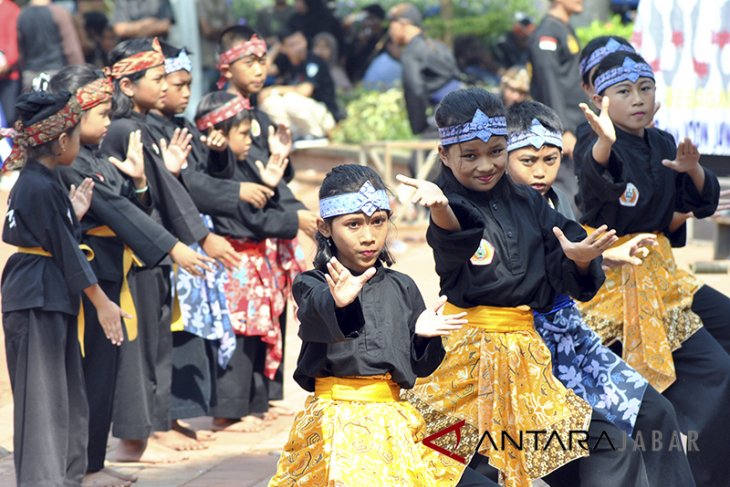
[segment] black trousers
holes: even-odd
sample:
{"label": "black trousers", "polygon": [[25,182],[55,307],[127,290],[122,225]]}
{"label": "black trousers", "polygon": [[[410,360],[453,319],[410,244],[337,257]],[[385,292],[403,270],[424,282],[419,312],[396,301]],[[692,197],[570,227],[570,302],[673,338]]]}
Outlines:
{"label": "black trousers", "polygon": [[[107,339],[98,319],[97,313],[90,301],[84,297],[85,324],[86,323],[84,342],[85,346],[85,356],[83,360],[83,368],[86,386],[86,394],[90,411],[89,424],[89,434],[87,452],[88,459],[87,472],[95,472],[104,468],[108,436],[111,426],[120,347],[113,344]],[[100,287],[111,300],[118,303],[122,282],[99,281]]]}
{"label": "black trousers", "polygon": [[282,400],[284,397],[284,392],[283,388],[284,384],[284,362],[286,347],[287,316],[288,314],[288,303],[279,318],[282,336],[282,361],[275,374],[274,378],[270,380],[263,375],[263,367],[256,372],[262,381],[267,384],[268,394],[269,400]]}
{"label": "black trousers", "polygon": [[700,316],[706,329],[723,348],[726,352],[730,353],[730,298],[709,286],[704,285],[695,293],[691,309]]}
{"label": "black trousers", "polygon": [[153,431],[167,431],[170,427],[170,405],[172,366],[171,358],[172,352],[171,312],[172,298],[169,266],[155,266],[157,267],[133,269],[129,275],[129,282],[136,308],[138,323],[138,338],[134,341],[125,341],[120,348],[117,382],[115,390],[112,433],[116,438],[142,440],[148,438]]}
{"label": "black trousers", "polygon": [[[268,410],[269,394],[267,384],[262,373],[265,356],[266,346],[258,337],[252,337],[237,335],[236,351],[224,370],[216,362],[215,384],[213,398],[211,402],[210,415],[215,417],[235,419],[251,414],[262,413]],[[217,353],[216,345],[213,350]]]}
{"label": "black trousers", "polygon": [[[635,447],[634,442],[612,423],[594,411],[588,430],[588,440],[589,456],[578,459],[565,465],[542,479],[552,487],[604,487],[608,486],[625,487],[650,487],[641,451]],[[498,471],[488,464],[488,458],[478,454],[473,457],[469,467],[478,473],[496,482],[498,478]]]}
{"label": "black trousers", "polygon": [[706,328],[702,328],[682,344],[681,348],[673,352],[674,362],[677,379],[663,394],[674,405],[682,430],[688,435],[687,454],[697,486],[704,487],[730,485],[730,411],[730,356]]}
{"label": "black trousers", "polygon": [[172,334],[172,374],[170,418],[174,420],[208,415],[213,389],[212,378],[215,362],[212,349],[211,342],[193,334],[183,331],[177,331]]}
{"label": "black trousers", "polygon": [[80,350],[77,338],[76,317],[62,313],[31,309],[2,313],[7,362],[14,402],[14,462],[18,487],[38,487],[79,486],[86,471],[86,450],[89,412],[85,392]]}

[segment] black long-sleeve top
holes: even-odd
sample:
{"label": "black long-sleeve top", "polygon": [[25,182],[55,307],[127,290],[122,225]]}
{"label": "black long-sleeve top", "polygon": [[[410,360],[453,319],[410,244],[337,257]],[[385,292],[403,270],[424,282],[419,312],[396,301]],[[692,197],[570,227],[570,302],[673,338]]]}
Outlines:
{"label": "black long-sleeve top", "polygon": [[[517,188],[503,177],[491,191],[485,193],[467,190],[457,183],[451,174],[443,174],[450,181],[443,190],[463,229],[457,232],[447,232],[431,222],[427,231],[427,241],[433,250],[442,293],[456,306],[467,308],[481,305],[507,307],[526,305],[538,311],[549,311],[557,293],[568,294],[581,301],[588,301],[595,295],[605,279],[600,257],[592,261],[586,275],[581,275],[575,263],[566,257],[552,228],[558,226],[570,241],[580,241],[587,236],[581,225],[567,219],[551,208],[538,192],[525,188]],[[490,256],[490,248],[493,252],[492,258],[473,258],[478,249],[484,256]]]}
{"label": "black long-sleeve top", "polygon": [[[251,145],[247,159],[251,161],[260,161],[265,164],[268,161],[271,154],[268,142],[269,127],[277,128],[266,113],[255,107],[251,111],[252,118],[250,135],[251,139]],[[295,171],[293,166],[290,162],[286,167],[283,180],[288,183],[295,177]]]}
{"label": "black long-sleeve top", "polygon": [[358,298],[348,306],[337,309],[323,273],[317,270],[307,271],[296,278],[293,285],[293,295],[299,308],[298,315],[300,322],[299,335],[303,342],[294,376],[298,384],[307,391],[314,391],[315,378],[383,375],[390,372],[393,381],[405,388],[412,388],[417,378],[429,376],[440,364],[445,354],[440,337],[426,338],[415,335],[415,325],[419,316],[426,308],[415,282],[405,274],[379,266],[375,274],[363,287]]}
{"label": "black long-sleeve top", "polygon": [[[689,175],[671,170],[662,164],[663,159],[673,160],[676,156],[676,143],[669,133],[656,129],[646,129],[644,137],[638,137],[616,128],[617,139],[613,146],[607,166],[600,165],[593,159],[592,148],[597,140],[595,133],[586,131],[577,141],[575,153],[580,165],[579,192],[582,213],[581,222],[596,227],[605,224],[620,236],[642,232],[663,232],[669,236],[673,246],[683,246],[686,240],[686,229],[684,225],[672,235],[667,231],[674,212],[692,212],[699,218],[710,216],[716,211],[719,198],[720,187],[716,176],[706,168],[703,191],[698,191]],[[638,199],[626,198],[624,194],[630,182],[638,191]]]}
{"label": "black long-sleeve top", "polygon": [[62,166],[57,169],[62,184],[67,188],[73,185],[79,186],[85,177],[89,177],[95,182],[90,208],[81,222],[82,233],[99,226],[109,226],[118,237],[113,238],[84,235],[83,241],[94,250],[95,257],[91,264],[94,271],[99,279],[118,282],[124,278],[121,267],[124,244],[129,246],[145,265],[151,267],[161,262],[177,241],[165,228],[153,220],[147,213],[151,208],[141,203],[130,180],[123,178],[113,165],[101,157],[96,147],[82,146],[78,156],[71,166]]}
{"label": "black long-sleeve top", "polygon": [[182,242],[188,244],[202,240],[209,233],[194,203],[183,186],[166,168],[158,145],[159,141],[154,139],[146,126],[145,117],[135,112],[128,118],[120,118],[113,120],[101,145],[101,152],[105,157],[113,156],[121,160],[126,159],[129,134],[135,130],[141,130],[144,149],[145,173],[147,178],[152,209],[150,216],[156,221],[160,223]]}
{"label": "black long-sleeve top", "polygon": [[148,113],[146,118],[150,132],[156,140],[164,138],[169,141],[176,128],[186,128],[192,135],[191,143],[192,149],[187,166],[180,171],[179,181],[184,185],[200,212],[210,215],[217,214],[233,217],[238,216],[240,199],[240,184],[235,181],[211,177],[208,172],[209,165],[227,165],[229,154],[225,151],[221,152],[211,151],[200,139],[202,134],[195,126],[183,117],[168,118],[158,114]]}
{"label": "black long-sleeve top", "polygon": [[579,107],[579,103],[588,101],[581,87],[579,64],[580,49],[575,32],[570,25],[551,15],[546,15],[530,37],[528,45],[528,53],[532,67],[531,94],[534,99],[549,106],[555,110],[562,121],[566,130],[575,133],[578,125],[585,119]]}
{"label": "black long-sleeve top", "polygon": [[26,164],[10,193],[2,237],[7,244],[23,247],[40,247],[51,253],[50,257],[19,253],[11,255],[3,270],[1,291],[3,312],[7,312],[35,308],[74,315],[78,313],[81,291],[98,281],[85,255],[78,247],[81,240],[81,228],[66,192],[59,182],[57,173],[31,159]]}
{"label": "black long-sleeve top", "polygon": [[403,91],[411,129],[414,134],[419,134],[428,128],[426,110],[431,104],[430,99],[433,94],[450,82],[459,78],[460,74],[453,54],[449,48],[438,41],[419,35],[411,40],[404,48],[401,57]]}

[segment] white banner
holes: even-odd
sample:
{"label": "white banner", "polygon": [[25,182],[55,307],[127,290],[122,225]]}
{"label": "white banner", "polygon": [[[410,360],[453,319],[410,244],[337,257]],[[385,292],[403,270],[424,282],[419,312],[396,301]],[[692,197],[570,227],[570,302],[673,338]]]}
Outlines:
{"label": "white banner", "polygon": [[657,126],[669,132],[678,140],[689,136],[703,154],[730,155],[730,0],[640,0],[632,42],[639,52],[653,67],[657,79],[657,99],[662,105],[656,116]]}

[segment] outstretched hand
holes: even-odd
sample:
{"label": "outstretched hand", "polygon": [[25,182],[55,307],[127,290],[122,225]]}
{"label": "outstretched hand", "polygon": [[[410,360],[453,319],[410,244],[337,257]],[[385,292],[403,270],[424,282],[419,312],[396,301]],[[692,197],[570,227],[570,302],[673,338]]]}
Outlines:
{"label": "outstretched hand", "polygon": [[610,248],[603,253],[603,262],[604,266],[610,268],[625,265],[641,265],[644,259],[649,255],[650,247],[658,245],[656,235],[651,233],[643,233],[637,235],[623,244]]}
{"label": "outstretched hand", "polygon": [[583,112],[586,119],[589,125],[599,138],[613,143],[616,141],[616,135],[615,128],[609,114],[609,98],[605,96],[602,99],[600,114],[596,115],[585,103],[580,103],[579,106]]}
{"label": "outstretched hand", "polygon": [[78,221],[82,221],[81,220],[90,207],[93,195],[94,181],[90,178],[85,178],[77,188],[75,185],[71,185],[68,197],[71,201],[73,209]]}
{"label": "outstretched hand", "polygon": [[291,131],[289,127],[283,124],[279,124],[275,130],[273,126],[269,126],[268,133],[268,137],[267,141],[271,155],[276,155],[277,157],[286,158],[289,154],[291,152],[293,139]]}
{"label": "outstretched hand", "polygon": [[212,122],[208,126],[208,131],[207,135],[201,135],[200,139],[202,143],[206,145],[210,149],[217,152],[222,152],[227,148],[228,144],[227,139],[222,131],[214,128]]}
{"label": "outstretched hand", "polygon": [[164,138],[160,140],[160,147],[162,154],[164,163],[169,172],[177,176],[186,165],[187,158],[192,150],[191,142],[192,136],[185,127],[182,129],[176,128],[168,144]]}
{"label": "outstretched hand", "polygon": [[369,280],[377,273],[374,267],[368,268],[365,272],[358,276],[353,276],[350,271],[346,268],[333,256],[327,264],[328,273],[324,275],[337,308],[343,308],[355,301],[364,285]]}
{"label": "outstretched hand", "polygon": [[449,315],[440,314],[439,311],[441,311],[447,300],[447,296],[440,296],[433,308],[424,310],[418,318],[415,327],[415,334],[420,336],[427,337],[444,336],[460,329],[468,322],[465,318],[466,312]]}
{"label": "outstretched hand", "polygon": [[677,149],[677,153],[675,159],[670,161],[666,159],[662,161],[662,165],[680,173],[686,173],[697,169],[699,165],[700,154],[698,149],[687,136],[680,143]]}
{"label": "outstretched hand", "polygon": [[272,153],[266,166],[259,160],[255,161],[262,182],[267,186],[274,189],[280,182],[289,163],[289,159]]}
{"label": "outstretched hand", "polygon": [[406,185],[416,189],[415,193],[411,199],[411,203],[415,205],[419,204],[428,208],[443,208],[449,205],[448,199],[437,185],[429,181],[412,178],[400,174],[395,176],[397,180]]}
{"label": "outstretched hand", "polygon": [[141,130],[135,130],[130,133],[128,143],[126,155],[126,159],[122,161],[113,156],[108,157],[109,162],[117,168],[121,172],[136,181],[144,178],[145,174],[143,148],[141,137]]}
{"label": "outstretched hand", "polygon": [[607,230],[607,225],[603,225],[580,242],[572,242],[566,237],[559,227],[553,227],[553,232],[558,239],[565,255],[579,266],[586,266],[594,259],[600,256],[606,250],[618,240],[615,230]]}

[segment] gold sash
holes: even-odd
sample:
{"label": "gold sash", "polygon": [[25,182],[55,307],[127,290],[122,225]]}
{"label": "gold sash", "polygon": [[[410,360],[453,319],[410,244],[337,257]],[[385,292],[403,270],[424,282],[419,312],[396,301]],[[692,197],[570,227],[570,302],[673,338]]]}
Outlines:
{"label": "gold sash", "polygon": [[380,376],[376,377],[349,377],[345,378],[333,377],[315,378],[315,396],[322,399],[343,401],[376,402],[396,402],[400,400],[400,387],[391,380]]}
{"label": "gold sash", "polygon": [[[137,338],[138,332],[138,324],[136,308],[131,292],[127,276],[133,265],[142,266],[144,265],[128,246],[124,244],[122,268],[123,277],[122,286],[120,294],[120,308],[133,317],[131,318],[125,318],[124,321],[127,332],[127,336],[128,340],[133,341]],[[102,238],[114,238],[118,236],[114,232],[109,226],[98,226],[87,231],[86,235]]]}
{"label": "gold sash", "polygon": [[[77,339],[79,343],[82,356],[85,355],[84,343],[85,321],[83,299],[81,299],[79,311],[77,318]],[[52,254],[41,247],[17,247],[17,252],[20,253],[48,257],[52,257]],[[81,243],[78,247],[86,256],[88,262],[94,259],[94,251],[87,245]]]}

